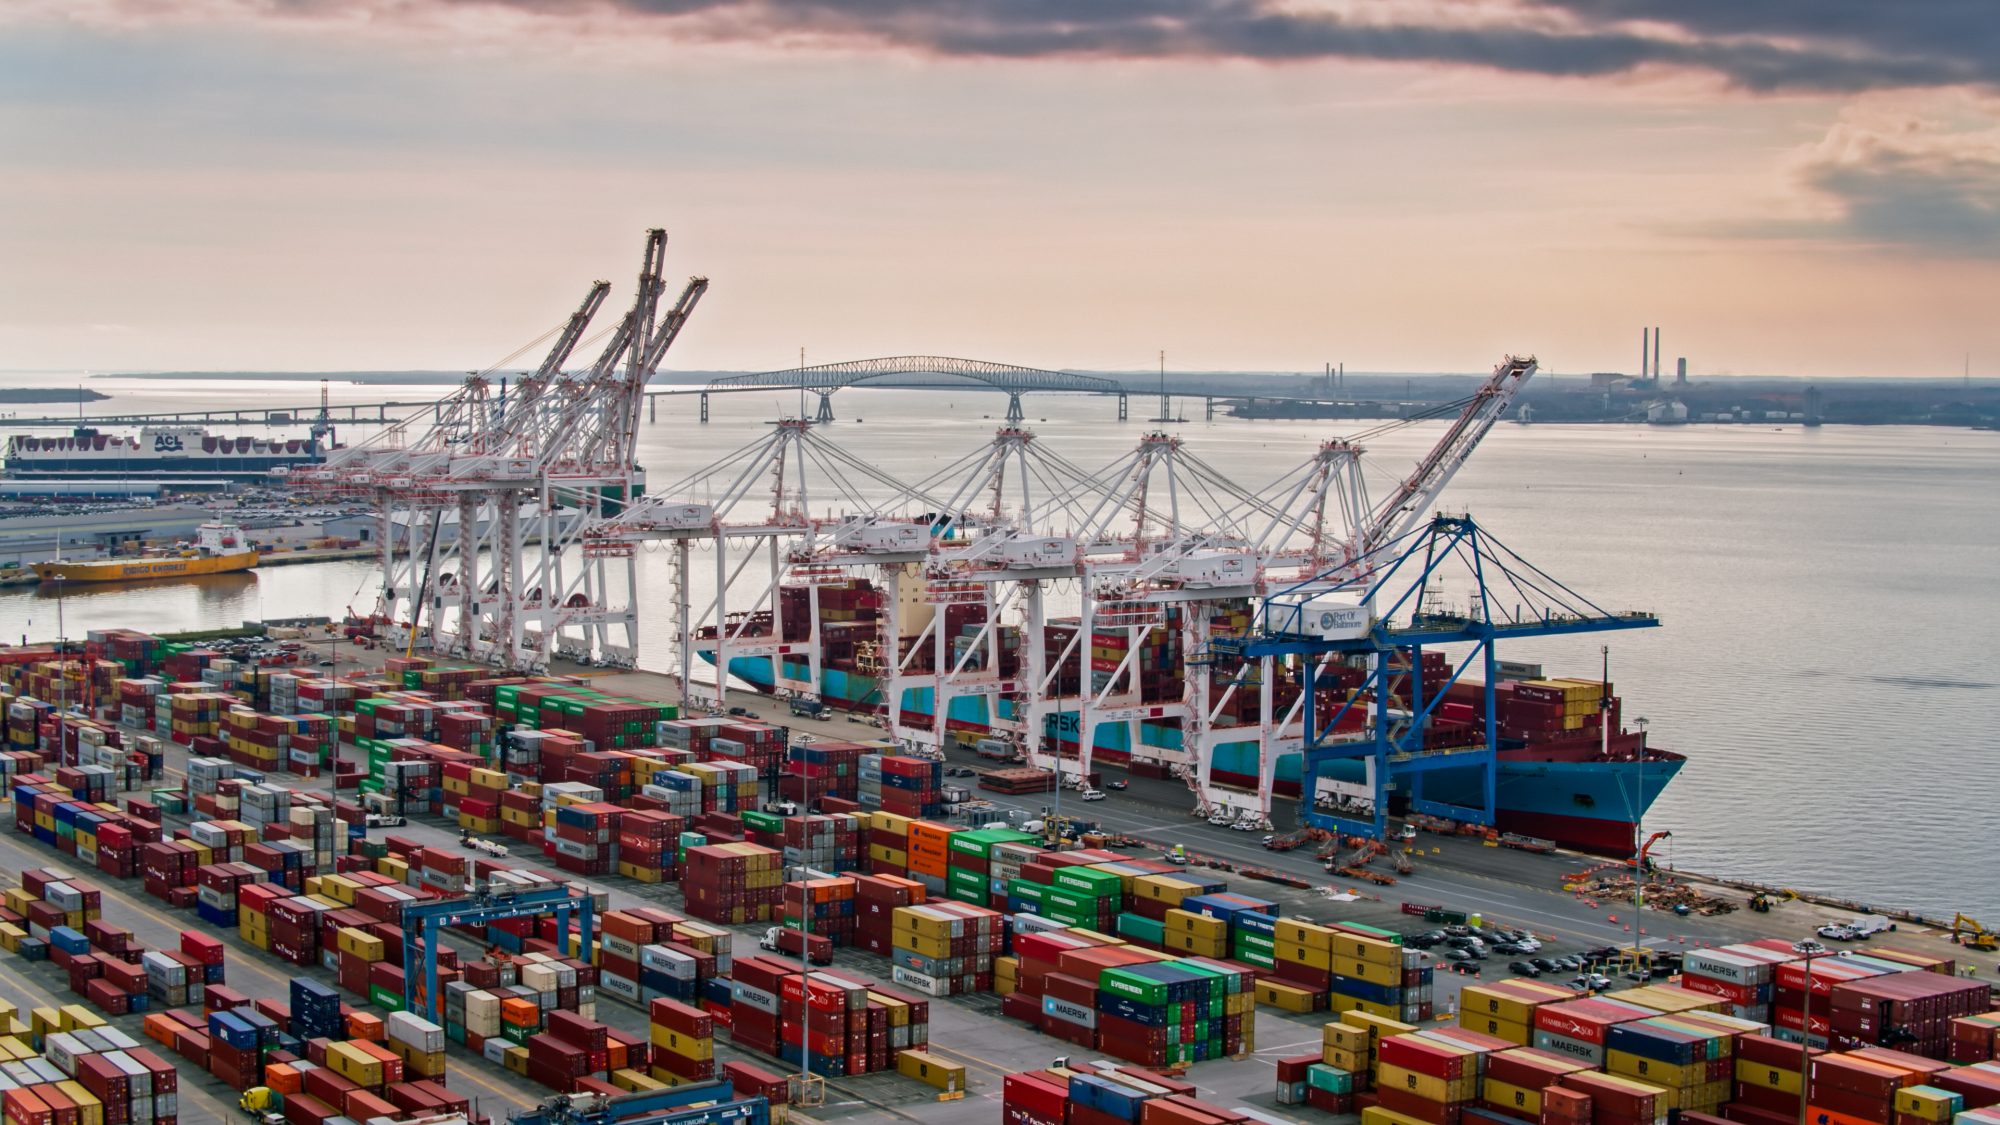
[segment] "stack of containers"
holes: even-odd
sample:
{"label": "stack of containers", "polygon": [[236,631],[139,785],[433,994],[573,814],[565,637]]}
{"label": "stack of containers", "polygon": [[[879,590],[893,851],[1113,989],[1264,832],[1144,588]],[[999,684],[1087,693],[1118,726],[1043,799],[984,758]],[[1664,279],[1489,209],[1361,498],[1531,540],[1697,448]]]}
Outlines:
{"label": "stack of containers", "polygon": [[[1827,1047],[1832,1045],[1832,996],[1836,986],[1883,975],[1891,970],[1883,964],[1859,957],[1815,958],[1810,963],[1799,959],[1775,966],[1770,1019],[1776,1034],[1787,1039],[1802,1038],[1813,1046]],[[1808,992],[1810,996],[1810,1028],[1807,1024]]]}
{"label": "stack of containers", "polygon": [[1682,986],[1691,990],[1719,997],[1729,1006],[1724,1010],[1735,1017],[1771,1022],[1776,968],[1798,957],[1788,950],[1782,952],[1748,943],[1687,952],[1683,960]]}
{"label": "stack of containers", "polygon": [[1544,1091],[1568,1074],[1589,1069],[1586,1064],[1528,1048],[1514,1048],[1490,1054],[1485,1060],[1479,1096],[1481,1106],[1490,1111],[1530,1121],[1541,1121],[1544,1111]]}
{"label": "stack of containers", "polygon": [[864,951],[888,957],[893,954],[894,912],[899,908],[926,902],[926,889],[919,883],[897,875],[858,875],[854,877],[855,891],[855,944]]}
{"label": "stack of containers", "polygon": [[1949,1061],[1962,1065],[1993,1060],[1996,1052],[1996,1043],[2000,1043],[2000,1012],[1990,1012],[1979,1015],[1959,1018],[1951,1020]]}
{"label": "stack of containers", "polygon": [[[1668,1109],[1663,1103],[1663,1092],[1659,1087],[1627,1078],[1591,1071],[1578,1071],[1562,1076],[1557,1086],[1588,1097],[1590,1108],[1588,1119],[1592,1125],[1657,1125],[1667,1119]],[[1549,1109],[1545,1093],[1545,1116]]]}
{"label": "stack of containers", "polygon": [[558,802],[544,813],[544,854],[550,856],[561,870],[588,876],[608,874],[613,868],[613,851],[622,810],[618,805],[598,801],[589,803]]}
{"label": "stack of containers", "polygon": [[691,847],[686,850],[686,869],[682,882],[688,912],[696,917],[723,924],[741,924],[770,921],[779,903],[782,885],[782,857],[780,852],[750,844],[723,844]]}
{"label": "stack of containers", "polygon": [[940,815],[942,811],[943,762],[891,755],[881,757],[878,763],[881,775],[880,804],[882,811],[897,814],[911,819]]}
{"label": "stack of containers", "polygon": [[677,880],[679,876],[677,841],[686,821],[679,815],[647,810],[626,810],[620,819],[617,836],[617,872],[623,876],[648,883]]}
{"label": "stack of containers", "polygon": [[641,797],[658,803],[658,810],[690,820],[702,813],[702,786],[699,778],[683,769],[654,771],[648,784],[641,787]]}
{"label": "stack of containers", "polygon": [[714,1078],[714,1019],[711,1013],[670,998],[652,1000],[648,1008],[650,1043],[650,1072],[653,1079],[673,1085]]}
{"label": "stack of containers", "polygon": [[805,867],[824,872],[843,872],[858,868],[860,837],[854,816],[809,815],[785,818],[782,823],[783,861],[787,867]]}
{"label": "stack of containers", "polygon": [[1533,1042],[1535,1010],[1543,1005],[1562,1003],[1574,998],[1575,993],[1563,988],[1525,979],[1506,979],[1489,984],[1469,985],[1461,989],[1458,1026],[1503,1039],[1522,1047],[1530,1046]]}
{"label": "stack of containers", "polygon": [[1457,1121],[1462,1112],[1478,1099],[1481,1052],[1469,1047],[1420,1034],[1386,1036],[1379,1041],[1374,1076],[1374,1097],[1382,1109],[1426,1122],[1443,1123]]}
{"label": "stack of containers", "polygon": [[1219,963],[1194,959],[1144,963],[1102,969],[1097,980],[1097,1050],[1144,1065],[1176,1065],[1241,1054],[1246,1048],[1245,1026],[1250,994],[1249,974]]}
{"label": "stack of containers", "polygon": [[390,1012],[384,1019],[385,1046],[402,1061],[405,1075],[413,1075],[423,1079],[443,1079],[445,1074],[445,1033],[442,1027],[407,1011]]}
{"label": "stack of containers", "polygon": [[317,981],[304,978],[293,978],[290,985],[289,1033],[302,1040],[317,1038],[339,1038],[344,1032],[339,994],[336,989]]}
{"label": "stack of containers", "polygon": [[[1293,918],[1281,918],[1274,922],[1272,979],[1259,981],[1258,1000],[1286,1011],[1308,1012],[1325,1007],[1325,997],[1331,987],[1334,932],[1331,928]],[[1374,1011],[1365,1001],[1353,1006],[1363,1011]]]}
{"label": "stack of containers", "polygon": [[928,821],[914,820],[908,822],[908,876],[923,884],[932,899],[947,897],[948,888],[951,829]]}
{"label": "stack of containers", "polygon": [[1647,1018],[1656,1014],[1649,1009],[1606,997],[1599,997],[1538,1006],[1535,1010],[1533,1046],[1539,1050],[1601,1066],[1605,1063],[1606,1040],[1611,1029],[1617,1025]]}
{"label": "stack of containers", "polygon": [[1899,1090],[1926,1085],[1930,1077],[1929,1072],[1892,1061],[1853,1054],[1826,1054],[1811,1060],[1807,1086],[1809,1102],[1806,1112],[1809,1120],[1887,1123],[1894,1121]]}
{"label": "stack of containers", "polygon": [[892,913],[892,980],[931,997],[990,991],[993,986],[993,959],[1004,951],[1006,938],[1005,915],[987,908],[956,902],[936,902],[895,908]]}
{"label": "stack of containers", "polygon": [[835,946],[853,945],[855,939],[857,882],[852,876],[787,882],[783,886],[783,926],[829,940]]}
{"label": "stack of containers", "polygon": [[1984,981],[1955,978],[1932,972],[1911,971],[1886,974],[1872,978],[1837,984],[1831,989],[1830,1024],[1835,1043],[1838,1047],[1886,1046],[1941,1060],[1949,1053],[1951,1020],[1983,1013],[1991,1004],[1990,990]]}
{"label": "stack of containers", "polygon": [[1400,936],[1383,930],[1351,924],[1334,926],[1329,950],[1328,1009],[1338,1013],[1359,1009],[1381,1017],[1413,1023],[1429,1020],[1431,1013],[1431,971],[1423,952],[1403,949]]}
{"label": "stack of containers", "polygon": [[1124,901],[1125,877],[1114,870],[1096,866],[1066,866],[1054,871],[1051,885],[1045,888],[1033,883],[1009,887],[1010,897],[1039,898],[1038,908],[1031,912],[1066,926],[1083,928],[1101,932],[1113,932]]}
{"label": "stack of containers", "polygon": [[909,817],[885,811],[869,812],[869,828],[866,870],[872,874],[883,874],[904,877],[909,871],[909,832],[912,821]]}
{"label": "stack of containers", "polygon": [[1730,1097],[1734,1071],[1735,1036],[1720,1029],[1669,1017],[1659,1017],[1616,1024],[1609,1029],[1606,1038],[1605,1070],[1609,1072],[1661,1086],[1666,1109],[1714,1113]]}
{"label": "stack of containers", "polygon": [[1806,1070],[1811,1058],[1820,1055],[1822,1051],[1762,1034],[1738,1036],[1733,1071],[1735,1082],[1731,1099],[1734,1105],[1796,1121],[1805,1089]]}

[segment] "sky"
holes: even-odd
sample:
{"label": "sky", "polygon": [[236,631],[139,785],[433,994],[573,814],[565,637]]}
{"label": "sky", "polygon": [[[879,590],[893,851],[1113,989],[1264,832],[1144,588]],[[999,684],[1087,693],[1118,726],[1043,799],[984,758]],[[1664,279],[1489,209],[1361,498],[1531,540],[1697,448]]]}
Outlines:
{"label": "sky", "polygon": [[0,6],[0,370],[460,370],[494,366],[557,327],[598,277],[627,301],[647,227],[669,230],[668,275],[713,281],[666,366],[694,370],[767,370],[878,355],[941,354],[1068,370],[1187,370],[1484,371],[1504,353],[1534,353],[1553,371],[1635,371],[1642,326],[1661,326],[1668,371],[1682,355],[1695,375],[1942,376],[2000,374],[2000,12],[1985,0],[872,0],[12,0]]}

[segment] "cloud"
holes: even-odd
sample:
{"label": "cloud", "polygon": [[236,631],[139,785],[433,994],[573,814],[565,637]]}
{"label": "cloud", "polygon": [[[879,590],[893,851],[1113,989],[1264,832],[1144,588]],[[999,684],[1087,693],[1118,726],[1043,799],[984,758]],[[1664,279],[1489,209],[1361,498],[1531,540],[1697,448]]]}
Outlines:
{"label": "cloud", "polygon": [[1925,130],[1895,134],[1875,133],[1838,125],[1802,172],[1803,184],[1836,202],[1841,216],[1820,226],[1821,233],[1867,244],[1919,250],[1947,257],[2000,258],[2000,134],[1946,134]]}
{"label": "cloud", "polygon": [[1933,113],[1922,113],[1892,101],[1865,101],[1849,107],[1821,140],[1799,151],[1789,163],[1791,178],[1805,207],[1803,213],[1757,221],[1721,223],[1701,232],[1724,237],[1824,243],[1878,250],[1907,251],[1939,258],[2000,260],[2000,108],[1963,98],[1931,107]]}
{"label": "cloud", "polygon": [[[333,21],[379,28],[418,25],[465,27],[487,16],[502,24],[547,21],[620,33],[649,32],[686,41],[909,50],[942,57],[1005,59],[1077,58],[1242,60],[1272,62],[1356,60],[1442,64],[1557,77],[1607,77],[1662,70],[1716,75],[1736,88],[1759,92],[1852,92],[1881,89],[2000,85],[2000,24],[1987,0],[1675,0],[1386,0],[205,0],[194,11],[269,19]],[[159,0],[93,0],[96,20],[173,19]]]}

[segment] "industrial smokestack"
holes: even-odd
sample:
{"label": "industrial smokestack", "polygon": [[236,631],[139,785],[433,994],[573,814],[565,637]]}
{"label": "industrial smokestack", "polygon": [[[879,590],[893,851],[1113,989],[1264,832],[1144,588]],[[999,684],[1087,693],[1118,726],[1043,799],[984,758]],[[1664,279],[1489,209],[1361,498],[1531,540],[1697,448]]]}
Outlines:
{"label": "industrial smokestack", "polygon": [[1652,378],[1657,379],[1661,372],[1660,365],[1661,343],[1660,330],[1657,326],[1653,330],[1653,337],[1652,342],[1653,352]]}
{"label": "industrial smokestack", "polygon": [[1646,378],[1650,343],[1650,329],[1642,327],[1641,360],[1640,370],[1637,376],[1642,380]]}

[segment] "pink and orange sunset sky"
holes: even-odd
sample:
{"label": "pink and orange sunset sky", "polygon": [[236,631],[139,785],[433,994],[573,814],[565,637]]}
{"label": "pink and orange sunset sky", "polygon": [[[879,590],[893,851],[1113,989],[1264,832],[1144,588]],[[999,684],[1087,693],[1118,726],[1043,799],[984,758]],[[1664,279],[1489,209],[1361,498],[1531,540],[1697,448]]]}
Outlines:
{"label": "pink and orange sunset sky", "polygon": [[674,354],[677,368],[753,370],[877,355],[939,352],[1050,368],[1149,369],[1161,348],[1175,370],[1473,371],[1520,350],[1563,372],[1634,369],[1641,325],[1657,324],[1696,374],[1957,376],[1968,352],[1975,377],[2000,369],[2000,7],[1982,0],[16,0],[0,5],[0,369],[464,369],[489,365],[558,323],[599,276],[628,290],[645,226],[670,228],[670,274],[706,273],[715,285]]}

